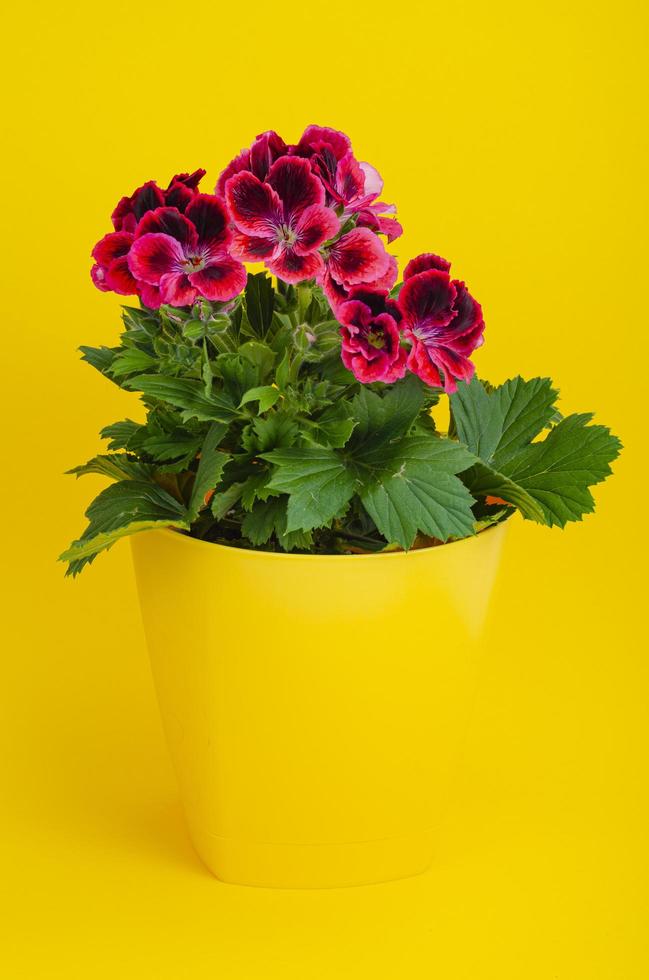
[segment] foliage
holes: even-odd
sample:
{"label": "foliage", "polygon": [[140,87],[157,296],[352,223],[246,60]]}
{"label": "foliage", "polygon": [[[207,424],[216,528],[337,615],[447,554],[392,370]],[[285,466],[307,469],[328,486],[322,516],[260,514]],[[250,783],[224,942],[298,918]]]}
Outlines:
{"label": "foliage", "polygon": [[[393,383],[362,384],[341,364],[336,322],[322,291],[313,284],[290,290],[262,274],[250,275],[243,296],[227,305],[202,301],[199,308],[124,309],[125,330],[118,348],[83,348],[84,359],[123,390],[140,393],[147,416],[142,424],[126,418],[101,430],[110,450],[71,471],[75,475],[99,474],[115,481],[89,505],[87,528],[61,557],[75,575],[100,552],[125,535],[168,526],[208,541],[267,550],[345,553],[443,542],[470,535],[508,517],[515,507],[527,518],[551,526],[579,519],[594,508],[589,487],[606,478],[620,442],[588,415],[558,416],[557,394],[548,379],[513,379],[496,388],[474,379],[451,394],[452,436],[437,431],[430,412],[443,394],[412,375]],[[310,320],[298,316],[298,303]]]}

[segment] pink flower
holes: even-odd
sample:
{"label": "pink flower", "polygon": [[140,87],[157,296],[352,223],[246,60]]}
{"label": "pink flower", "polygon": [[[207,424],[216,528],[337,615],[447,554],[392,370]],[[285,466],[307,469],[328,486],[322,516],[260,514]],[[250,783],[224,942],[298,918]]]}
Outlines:
{"label": "pink flower", "polygon": [[386,252],[382,242],[373,232],[365,228],[354,228],[326,248],[324,259],[324,266],[316,276],[334,310],[348,297],[349,291],[353,286],[362,285],[368,288],[384,288],[392,277],[396,278],[396,260]]}
{"label": "pink flower", "polygon": [[229,255],[227,249],[231,236],[226,208],[219,199],[212,195],[196,194],[182,215],[176,207],[162,207],[146,213],[138,225],[135,237],[128,256],[128,264],[131,274],[140,282],[159,288],[161,302],[176,306],[191,305],[198,295],[216,301],[226,301],[241,293],[247,278],[244,266]]}
{"label": "pink flower", "polygon": [[[319,281],[334,313],[340,304],[348,299],[350,295],[350,289],[355,287],[347,287],[333,278],[327,268]],[[386,272],[378,278],[364,284],[364,288],[376,291],[390,291],[396,283],[398,276],[397,259],[393,256],[388,254],[388,263]]]}
{"label": "pink flower", "polygon": [[134,239],[133,233],[119,231],[108,234],[97,243],[93,249],[92,256],[95,260],[95,264],[91,270],[91,276],[95,285],[102,291],[113,291],[121,295],[131,295],[137,293],[137,284],[129,269],[127,257]]}
{"label": "pink flower", "polygon": [[450,393],[457,389],[457,379],[469,381],[474,373],[474,366],[468,358],[475,349],[482,344],[485,326],[480,305],[472,298],[463,282],[449,279],[450,263],[436,255],[426,254],[417,257],[408,264],[404,273],[404,283],[397,302],[403,318],[402,324],[405,335],[413,342],[408,359],[408,368],[431,386],[442,387]]}
{"label": "pink flower", "polygon": [[220,175],[217,183],[216,192],[219,196],[224,197],[227,181],[236,174],[242,172],[249,172],[262,181],[266,179],[273,163],[280,157],[288,153],[289,149],[280,136],[274,131],[268,131],[259,135],[249,149],[242,150],[240,154],[232,160]]}
{"label": "pink flower", "polygon": [[321,179],[327,192],[327,203],[338,208],[343,219],[353,214],[358,215],[357,226],[369,228],[377,233],[385,234],[390,242],[399,237],[403,229],[396,219],[382,215],[396,213],[396,207],[377,200],[383,188],[383,181],[377,170],[368,163],[357,161],[351,150],[351,143],[345,134],[323,127],[312,126],[307,128],[294,152],[309,157],[314,171]]}
{"label": "pink flower", "polygon": [[339,232],[340,222],[332,210],[324,206],[324,190],[319,180],[315,177],[307,160],[284,156],[275,161],[270,168],[266,181],[261,180],[249,171],[242,171],[229,178],[225,185],[225,196],[236,230],[232,252],[246,261],[264,261],[269,270],[279,278],[290,283],[296,283],[314,277],[324,269],[323,261],[318,249]]}
{"label": "pink flower", "polygon": [[138,223],[145,213],[163,206],[172,206],[183,212],[196,193],[198,185],[206,171],[201,168],[191,174],[183,173],[175,175],[170,182],[166,190],[162,190],[155,181],[149,181],[134,191],[132,195],[121,198],[112,214],[112,220],[115,230],[134,233]]}
{"label": "pink flower", "polygon": [[341,356],[344,364],[362,384],[378,381],[390,383],[402,378],[406,371],[407,351],[400,346],[401,339],[398,324],[401,314],[396,303],[390,299],[386,291],[376,291],[355,287],[350,294],[350,298],[338,307],[337,317],[341,325],[342,347]]}

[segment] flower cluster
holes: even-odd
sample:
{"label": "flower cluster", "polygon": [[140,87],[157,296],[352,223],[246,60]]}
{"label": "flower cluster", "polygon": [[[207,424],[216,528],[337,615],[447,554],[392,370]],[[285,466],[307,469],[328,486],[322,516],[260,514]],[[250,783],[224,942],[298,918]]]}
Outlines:
{"label": "flower cluster", "polygon": [[262,262],[276,278],[290,285],[316,280],[340,325],[342,360],[359,381],[393,383],[410,370],[428,384],[453,392],[458,379],[470,380],[474,369],[469,356],[482,342],[484,327],[480,305],[472,298],[463,282],[449,278],[450,263],[433,254],[420,255],[405,267],[402,286],[395,290],[398,274],[397,260],[385,248],[403,233],[392,205],[379,200],[384,183],[374,167],[355,158],[348,136],[331,128],[309,125],[296,144],[288,144],[274,131],[265,132],[230,162],[220,175],[213,195],[198,190],[205,170],[175,175],[165,190],[151,180],[120,201],[112,214],[113,229],[93,249],[92,279],[99,289],[139,297],[143,305],[155,310],[162,305],[189,307],[199,298],[221,303],[233,301],[246,285],[245,262]]}

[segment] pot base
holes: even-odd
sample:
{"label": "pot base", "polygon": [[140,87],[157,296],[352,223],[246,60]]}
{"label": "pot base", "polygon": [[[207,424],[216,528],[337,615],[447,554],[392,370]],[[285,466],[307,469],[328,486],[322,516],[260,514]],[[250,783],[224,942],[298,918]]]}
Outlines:
{"label": "pot base", "polygon": [[225,838],[191,829],[191,837],[195,848],[206,867],[220,880],[227,883],[257,887],[296,889],[335,888],[377,883],[414,876],[427,870],[431,863],[433,854],[433,831],[420,832],[411,836],[359,842],[310,844],[306,843],[268,843]]}

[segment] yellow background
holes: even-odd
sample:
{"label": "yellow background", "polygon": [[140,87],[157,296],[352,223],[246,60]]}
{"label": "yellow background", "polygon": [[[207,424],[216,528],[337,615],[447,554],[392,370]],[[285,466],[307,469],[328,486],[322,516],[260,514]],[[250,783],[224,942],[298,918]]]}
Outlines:
{"label": "yellow background", "polygon": [[[455,980],[630,980],[647,977],[647,659],[643,644],[646,608],[647,410],[642,397],[647,339],[646,16],[642,2],[465,2],[185,4],[166,2],[67,3],[14,3],[5,30],[2,272],[3,588],[1,712],[2,894],[0,973],[9,980],[136,978],[439,978]],[[113,344],[119,329],[118,298],[96,292],[88,278],[90,248],[108,229],[113,204],[143,180],[205,165],[210,186],[231,156],[266,127],[293,141],[310,121],[350,132],[358,155],[379,167],[406,231],[394,248],[401,258],[429,249],[447,256],[484,306],[488,330],[477,368],[488,379],[550,373],[563,391],[563,410],[594,410],[626,443],[613,480],[597,490],[598,514],[562,533],[514,521],[488,626],[485,668],[464,762],[433,869],[423,877],[382,886],[314,893],[265,891],[220,885],[202,869],[185,836],[149,676],[127,545],[122,542],[73,584],[53,558],[82,527],[82,508],[101,484],[60,475],[98,450],[98,428],[135,411],[134,402],[78,361],[78,344]],[[434,644],[434,620],[425,610],[421,628]]]}

